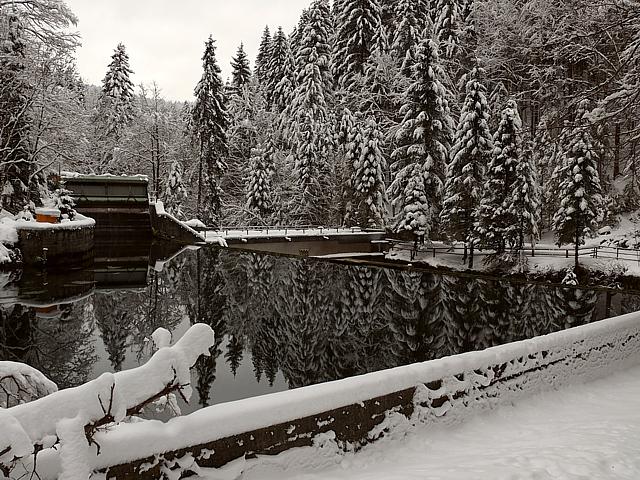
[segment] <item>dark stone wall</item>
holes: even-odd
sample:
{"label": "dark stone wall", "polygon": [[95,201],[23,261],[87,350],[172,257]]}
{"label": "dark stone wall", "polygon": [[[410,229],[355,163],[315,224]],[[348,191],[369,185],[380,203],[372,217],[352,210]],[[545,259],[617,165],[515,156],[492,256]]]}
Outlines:
{"label": "dark stone wall", "polygon": [[[18,231],[19,240],[18,245],[22,253],[24,264],[29,265],[45,264],[50,265],[66,265],[70,263],[80,263],[93,256],[95,225],[89,225],[71,229],[31,229],[22,227]],[[46,254],[43,248],[47,249]]]}

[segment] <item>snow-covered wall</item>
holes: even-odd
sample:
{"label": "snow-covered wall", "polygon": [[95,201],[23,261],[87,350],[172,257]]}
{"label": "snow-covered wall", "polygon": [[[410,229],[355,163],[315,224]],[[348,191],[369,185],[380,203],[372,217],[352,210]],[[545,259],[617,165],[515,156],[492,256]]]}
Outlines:
{"label": "snow-covered wall", "polygon": [[26,264],[53,263],[62,263],[67,264],[72,261],[79,261],[90,257],[94,244],[95,219],[77,214],[75,221],[66,221],[56,224],[21,221],[16,221],[15,225],[18,235],[18,245],[23,255],[23,259]]}
{"label": "snow-covered wall", "polygon": [[172,241],[183,244],[193,244],[206,242],[204,236],[197,232],[192,228],[183,222],[181,222],[165,211],[162,201],[149,202],[149,209],[152,229],[155,236],[162,239]]}
{"label": "snow-covered wall", "polygon": [[458,423],[475,413],[538,392],[575,382],[587,381],[640,362],[640,313],[635,313],[524,341],[337,381],[213,406],[165,423],[157,421],[119,425],[110,431],[98,434],[95,439],[101,446],[101,454],[92,458],[95,469],[109,469],[108,476],[119,478],[159,478],[160,472],[172,468],[197,471],[198,467],[220,466],[238,457],[257,454],[275,454],[292,447],[311,445],[316,435],[330,433],[343,448],[353,448],[379,438],[389,426],[384,421],[390,412],[400,412],[419,424]]}

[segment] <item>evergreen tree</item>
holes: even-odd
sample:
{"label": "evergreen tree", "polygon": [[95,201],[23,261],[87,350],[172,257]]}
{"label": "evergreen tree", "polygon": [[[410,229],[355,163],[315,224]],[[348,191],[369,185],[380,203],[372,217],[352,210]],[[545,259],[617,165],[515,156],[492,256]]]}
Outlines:
{"label": "evergreen tree", "polygon": [[251,72],[248,58],[244,50],[242,42],[238,48],[235,58],[233,56],[231,63],[232,69],[231,92],[240,95],[243,89],[248,83],[251,77]]}
{"label": "evergreen tree", "polygon": [[487,172],[487,178],[479,209],[476,231],[482,245],[494,248],[498,254],[504,252],[508,244],[514,245],[518,238],[513,238],[513,227],[519,222],[511,209],[513,191],[517,177],[518,164],[522,159],[522,125],[515,100],[509,100],[502,113],[500,124],[493,138],[494,148]]}
{"label": "evergreen tree", "polygon": [[375,119],[371,116],[361,128],[359,156],[354,163],[353,174],[351,181],[354,191],[354,211],[353,218],[360,227],[380,227],[384,226],[385,189],[383,172],[386,168],[386,161],[382,152],[383,135]]}
{"label": "evergreen tree", "polygon": [[485,86],[479,81],[483,70],[475,68],[467,75],[466,94],[454,140],[454,144],[451,153],[451,161],[447,167],[443,209],[441,215],[443,226],[451,238],[465,242],[470,251],[469,268],[473,268],[474,226],[477,221],[477,211],[482,194],[486,166],[489,162],[493,147],[492,138],[488,127],[489,115]]}
{"label": "evergreen tree", "polygon": [[438,0],[436,6],[436,11],[437,19],[435,23],[435,30],[443,58],[450,60],[454,58],[457,52],[459,43],[459,28],[461,14],[459,0]]}
{"label": "evergreen tree", "polygon": [[565,153],[564,174],[559,193],[561,200],[560,206],[553,218],[553,227],[559,245],[571,243],[575,243],[575,267],[578,267],[579,246],[583,243],[586,236],[595,233],[603,214],[603,202],[599,176],[597,168],[597,157],[593,147],[593,141],[590,131],[588,122],[585,118],[588,105],[587,101],[583,101],[578,108],[573,130],[570,135]]}
{"label": "evergreen tree", "polygon": [[537,172],[533,160],[533,156],[530,149],[524,149],[521,158],[516,167],[516,177],[513,185],[510,205],[507,211],[515,218],[516,222],[507,229],[507,235],[514,242],[516,251],[524,248],[524,243],[525,237],[530,237],[532,241],[536,240],[539,235],[540,209],[540,191]]}
{"label": "evergreen tree", "polygon": [[[22,26],[17,16],[12,14],[7,19],[8,32],[7,39],[0,43],[0,186],[1,192],[0,207],[15,214],[23,208],[29,201],[29,180],[31,172],[35,169],[31,161],[29,142],[30,123],[29,112],[29,87],[23,76],[26,46],[22,38]],[[4,19],[0,15],[0,22]]]}
{"label": "evergreen tree", "polygon": [[334,77],[342,87],[349,89],[352,85],[354,75],[360,75],[364,73],[364,67],[376,44],[376,35],[380,35],[381,27],[381,8],[378,0],[344,0],[336,3],[336,12],[335,16],[337,23],[336,42],[335,46],[336,52],[334,59]]}
{"label": "evergreen tree", "polygon": [[134,89],[133,84],[129,77],[132,72],[129,66],[129,58],[125,50],[125,46],[121,42],[116,48],[104,79],[98,105],[98,112],[101,118],[106,124],[106,128],[105,135],[118,138],[123,127],[129,124],[133,120],[134,104]]}
{"label": "evergreen tree", "polygon": [[172,215],[178,218],[182,217],[182,206],[187,196],[187,192],[183,182],[183,169],[181,164],[177,161],[173,161],[170,169],[169,174],[165,188],[165,200],[164,202],[165,210]]}
{"label": "evergreen tree", "polygon": [[[223,156],[227,150],[226,130],[229,124],[225,107],[224,88],[220,74],[221,72],[215,57],[215,43],[211,35],[206,43],[203,58],[203,75],[195,89],[196,100],[192,110],[192,125],[194,135],[199,144],[198,185],[198,193],[197,210],[198,216],[207,226],[215,225],[219,222],[221,205],[221,190],[219,185],[221,177],[226,168]],[[203,177],[207,184],[203,186]]]}
{"label": "evergreen tree", "polygon": [[395,27],[394,35],[391,41],[391,50],[393,55],[397,60],[400,67],[404,75],[408,77],[412,77],[412,66],[416,63],[415,54],[415,50],[423,35],[423,30],[425,27],[421,21],[421,13],[419,10],[419,2],[412,0],[399,0],[396,5],[395,16],[397,23]]}
{"label": "evergreen tree", "polygon": [[342,175],[341,179],[342,191],[341,217],[346,225],[353,223],[354,216],[355,190],[353,179],[355,173],[354,166],[360,156],[362,143],[360,138],[361,132],[359,125],[359,119],[347,108],[345,108],[340,121],[337,137],[337,144],[340,155],[344,160],[343,168],[340,169]]}
{"label": "evergreen tree", "polygon": [[227,347],[227,351],[225,354],[225,359],[229,365],[232,373],[235,378],[238,368],[242,361],[244,350],[244,346],[243,339],[234,335],[230,335],[228,340]]}
{"label": "evergreen tree", "polygon": [[395,139],[399,146],[392,154],[394,161],[392,167],[395,177],[388,191],[395,214],[393,227],[395,231],[409,230],[419,234],[428,234],[434,225],[439,207],[440,194],[452,136],[453,124],[448,105],[449,94],[442,82],[443,72],[440,66],[436,43],[430,39],[423,39],[418,47],[416,62],[413,69],[412,83],[405,96],[405,102],[400,111],[404,117],[395,134]]}
{"label": "evergreen tree", "polygon": [[272,178],[274,171],[274,158],[275,150],[272,142],[268,140],[264,147],[258,146],[254,151],[251,160],[248,184],[246,194],[246,209],[255,211],[263,220],[273,211],[275,202],[273,197]]}
{"label": "evergreen tree", "polygon": [[268,76],[269,63],[271,56],[271,48],[272,40],[269,27],[265,26],[261,40],[255,64],[255,73],[259,83],[262,85],[266,84]]}
{"label": "evergreen tree", "polygon": [[282,113],[290,101],[295,85],[295,62],[289,41],[280,26],[273,38],[271,46],[268,67],[266,71],[266,89],[267,109],[273,110],[277,113]]}
{"label": "evergreen tree", "polygon": [[331,18],[328,0],[316,0],[310,7],[297,54],[297,86],[293,93],[292,99],[285,114],[290,120],[289,135],[292,139],[295,161],[295,168],[300,194],[298,219],[304,223],[317,223],[322,221],[326,211],[329,166],[328,161],[328,151],[330,147],[328,98],[331,94],[330,55]]}

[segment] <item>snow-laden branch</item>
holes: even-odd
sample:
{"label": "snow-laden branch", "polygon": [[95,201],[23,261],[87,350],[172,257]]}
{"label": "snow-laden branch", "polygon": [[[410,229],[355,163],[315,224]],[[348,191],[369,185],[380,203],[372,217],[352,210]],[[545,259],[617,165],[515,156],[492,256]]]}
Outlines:
{"label": "snow-laden branch", "polygon": [[[56,392],[32,402],[0,410],[0,424],[4,425],[0,443],[0,469],[12,463],[15,458],[20,458],[56,444],[64,436],[68,438],[70,430],[78,430],[74,426],[81,424],[89,440],[98,427],[112,423],[117,423],[129,416],[140,412],[144,406],[170,393],[178,391],[186,401],[191,397],[190,368],[201,355],[209,355],[209,348],[214,344],[214,334],[211,328],[204,324],[195,324],[173,346],[160,348],[145,365],[131,370],[115,373],[105,373],[98,378],[81,386]],[[83,442],[88,443],[83,434]]]}

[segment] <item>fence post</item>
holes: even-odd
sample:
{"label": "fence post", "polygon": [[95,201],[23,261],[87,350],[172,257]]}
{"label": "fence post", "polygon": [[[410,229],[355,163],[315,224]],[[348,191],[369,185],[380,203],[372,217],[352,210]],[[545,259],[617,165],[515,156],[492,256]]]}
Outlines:
{"label": "fence post", "polygon": [[619,259],[619,248],[616,248],[616,259]]}
{"label": "fence post", "polygon": [[567,248],[565,251],[566,258],[569,258],[569,252]]}
{"label": "fence post", "polygon": [[436,255],[436,250],[434,246],[433,248],[433,256],[435,259]]}

